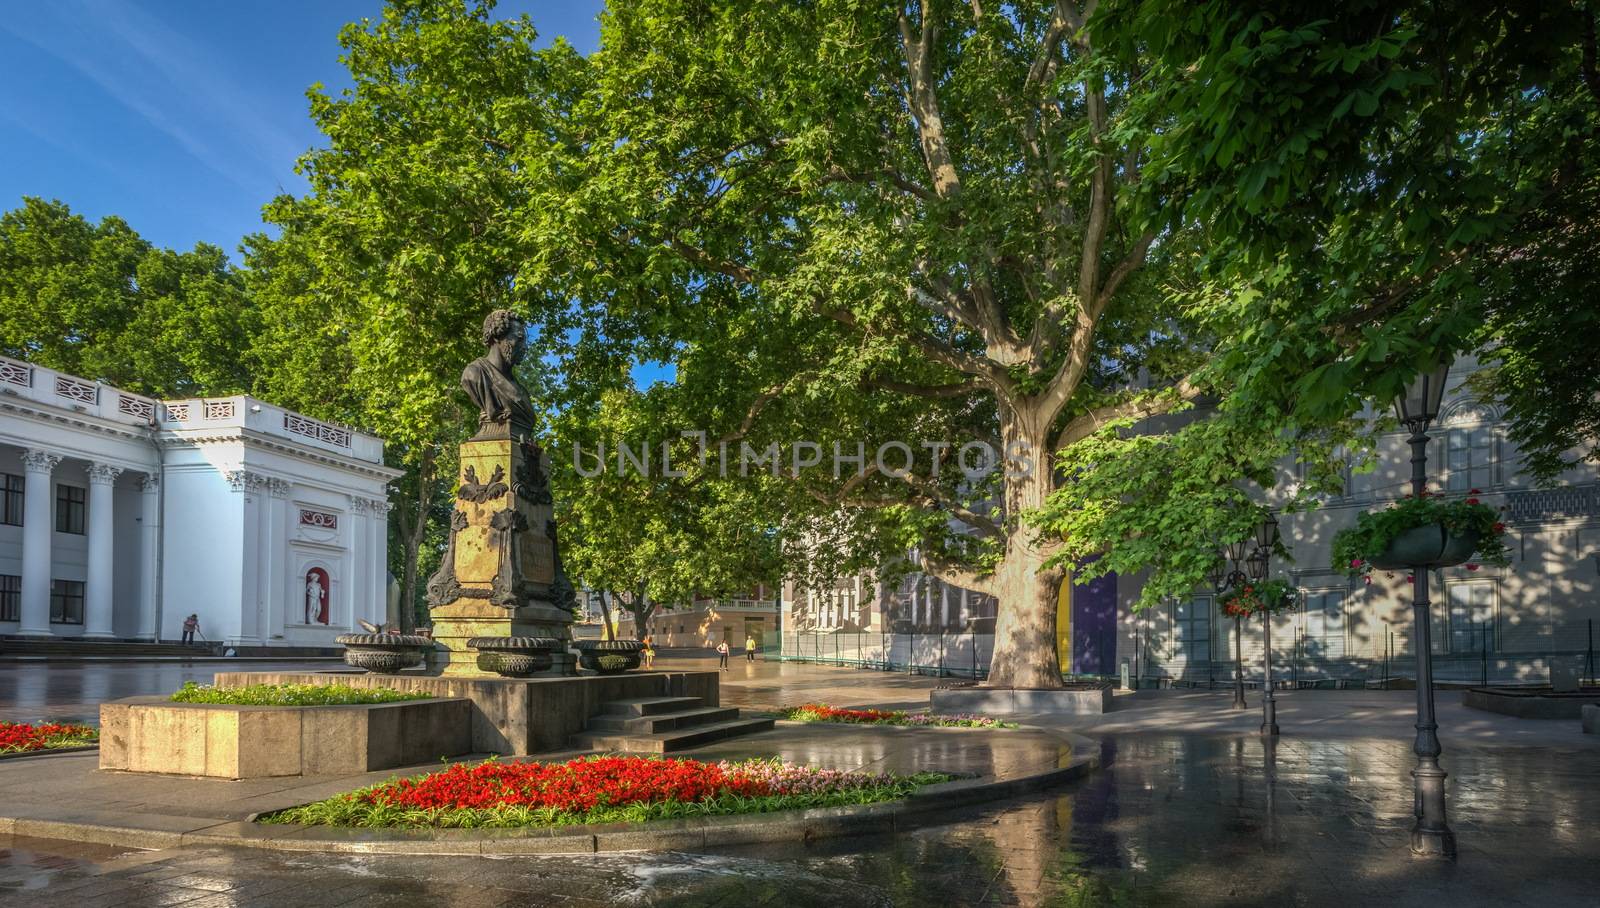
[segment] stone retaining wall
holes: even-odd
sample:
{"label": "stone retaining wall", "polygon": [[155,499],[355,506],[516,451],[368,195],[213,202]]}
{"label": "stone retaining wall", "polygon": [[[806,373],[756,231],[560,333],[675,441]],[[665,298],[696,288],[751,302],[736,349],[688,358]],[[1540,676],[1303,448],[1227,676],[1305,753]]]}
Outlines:
{"label": "stone retaining wall", "polygon": [[1096,715],[1106,712],[1111,704],[1113,694],[1109,685],[1095,687],[1057,690],[1041,690],[973,687],[950,689],[937,689],[930,692],[931,710],[935,713],[972,713],[989,716],[1020,715]]}
{"label": "stone retaining wall", "polygon": [[243,706],[219,704],[174,703],[163,697],[139,697],[101,705],[100,769],[238,779],[303,775],[342,775],[429,763],[470,752],[471,703],[463,699],[440,699],[337,706]]}
{"label": "stone retaining wall", "polygon": [[700,697],[708,708],[720,705],[718,671],[668,672],[664,671],[570,677],[539,677],[523,679],[438,676],[409,672],[391,675],[346,672],[225,672],[216,674],[214,682],[217,687],[239,687],[254,684],[334,684],[365,688],[383,688],[430,693],[436,697],[464,698],[471,701],[471,751],[524,756],[568,749],[571,736],[583,731],[589,718],[599,714],[605,702],[656,697]]}

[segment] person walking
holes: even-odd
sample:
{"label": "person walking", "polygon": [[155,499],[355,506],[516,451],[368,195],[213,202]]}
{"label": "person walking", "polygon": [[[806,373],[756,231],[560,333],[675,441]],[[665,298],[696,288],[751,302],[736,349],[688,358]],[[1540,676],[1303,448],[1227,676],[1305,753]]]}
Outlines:
{"label": "person walking", "polygon": [[642,655],[644,664],[643,666],[646,670],[653,669],[653,661],[655,654],[652,636],[646,635],[643,640]]}
{"label": "person walking", "polygon": [[722,671],[729,671],[729,657],[730,647],[725,639],[717,644],[716,651],[719,656],[719,664]]}
{"label": "person walking", "polygon": [[748,662],[754,662],[756,651],[758,647],[758,643],[752,634],[747,636],[745,643],[746,658]]}
{"label": "person walking", "polygon": [[192,614],[183,622],[182,629],[182,644],[192,644],[199,625],[197,614]]}

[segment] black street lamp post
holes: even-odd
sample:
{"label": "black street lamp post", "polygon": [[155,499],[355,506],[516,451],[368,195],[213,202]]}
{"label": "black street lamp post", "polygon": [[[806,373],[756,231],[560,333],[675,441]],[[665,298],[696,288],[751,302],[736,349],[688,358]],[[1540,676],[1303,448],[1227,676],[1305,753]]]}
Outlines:
{"label": "black street lamp post", "polygon": [[[1275,715],[1276,705],[1272,667],[1271,621],[1272,615],[1270,610],[1264,609],[1262,613],[1264,644],[1264,688],[1262,722],[1259,730],[1262,735],[1275,736],[1280,734]],[[1270,545],[1277,540],[1277,520],[1269,516],[1258,530],[1258,546],[1247,560],[1247,567],[1250,578],[1257,582],[1265,581],[1268,573]],[[1271,542],[1262,542],[1263,538]]]}
{"label": "black street lamp post", "polygon": [[[1456,853],[1455,838],[1447,823],[1444,783],[1447,775],[1438,764],[1442,749],[1437,735],[1431,667],[1431,626],[1427,567],[1419,566],[1413,569],[1413,588],[1414,641],[1417,664],[1417,717],[1414,747],[1418,766],[1413,770],[1415,823],[1411,833],[1412,853],[1453,857]],[[1427,427],[1439,412],[1449,367],[1446,362],[1418,375],[1395,401],[1396,415],[1410,433],[1412,476],[1412,495],[1421,497],[1426,491]]]}
{"label": "black street lamp post", "polygon": [[[1225,560],[1235,552],[1235,545],[1231,544],[1225,548],[1225,555],[1217,560],[1208,575],[1215,592],[1219,595],[1241,583],[1245,579],[1243,573],[1239,570],[1236,558]],[[1242,621],[1235,617],[1235,673],[1234,695],[1231,707],[1235,709],[1249,708],[1245,698],[1242,658]],[[1242,542],[1238,547],[1242,549]]]}

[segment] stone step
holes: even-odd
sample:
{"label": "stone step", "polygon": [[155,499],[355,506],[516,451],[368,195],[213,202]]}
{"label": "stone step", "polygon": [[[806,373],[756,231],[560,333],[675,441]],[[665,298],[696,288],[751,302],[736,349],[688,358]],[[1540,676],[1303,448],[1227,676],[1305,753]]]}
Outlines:
{"label": "stone step", "polygon": [[575,746],[585,749],[606,752],[652,753],[662,754],[681,751],[733,737],[769,730],[775,726],[772,718],[747,718],[708,724],[653,734],[598,732],[585,732],[573,737]]}
{"label": "stone step", "polygon": [[600,715],[589,720],[586,730],[594,732],[635,733],[653,734],[736,719],[739,715],[738,708],[702,707],[667,713],[661,713],[637,717],[621,715]]}
{"label": "stone step", "polygon": [[699,708],[703,706],[703,699],[696,697],[657,697],[612,701],[604,704],[603,714],[634,718],[657,715]]}

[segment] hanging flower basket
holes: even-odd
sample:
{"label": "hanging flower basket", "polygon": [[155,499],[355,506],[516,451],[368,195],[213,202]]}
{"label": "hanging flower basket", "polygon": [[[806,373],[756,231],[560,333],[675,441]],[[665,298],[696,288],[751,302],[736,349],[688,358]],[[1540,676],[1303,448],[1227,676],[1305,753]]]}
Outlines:
{"label": "hanging flower basket", "polygon": [[1409,570],[1415,568],[1439,568],[1455,566],[1468,562],[1478,547],[1478,537],[1474,531],[1453,532],[1443,524],[1432,524],[1406,530],[1393,537],[1383,552],[1369,559],[1373,567],[1383,570]]}
{"label": "hanging flower basket", "polygon": [[1292,611],[1299,606],[1300,598],[1299,590],[1289,585],[1286,581],[1276,579],[1249,583],[1231,594],[1222,604],[1223,614],[1228,617],[1243,619],[1262,614],[1278,614]]}
{"label": "hanging flower basket", "polygon": [[1431,493],[1403,498],[1387,509],[1360,514],[1355,525],[1336,533],[1332,546],[1332,567],[1351,576],[1366,577],[1374,568],[1388,571],[1443,568],[1464,564],[1472,571],[1479,566],[1470,560],[1502,566],[1509,566],[1509,555],[1503,536],[1506,529],[1499,511],[1480,502],[1475,488],[1465,499],[1448,500],[1441,494]]}

